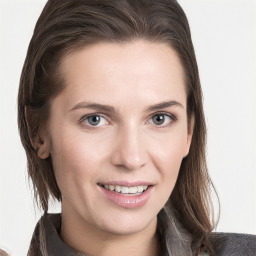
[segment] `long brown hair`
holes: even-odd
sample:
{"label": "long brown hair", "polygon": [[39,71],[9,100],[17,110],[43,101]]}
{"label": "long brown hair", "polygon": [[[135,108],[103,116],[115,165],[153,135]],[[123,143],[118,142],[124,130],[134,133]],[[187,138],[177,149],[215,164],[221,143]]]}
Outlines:
{"label": "long brown hair", "polygon": [[28,173],[33,182],[35,197],[45,213],[48,209],[48,201],[50,196],[61,202],[61,194],[56,181],[52,164],[51,157],[42,161],[37,155],[37,150],[34,146],[36,141],[40,140],[39,133],[42,126],[46,124],[49,114],[51,100],[64,88],[65,84],[59,72],[60,63],[63,56],[73,51],[77,51],[86,45],[104,41],[116,43],[128,42],[137,39],[142,39],[157,43],[166,43],[177,52],[184,69],[186,81],[187,103],[187,112],[189,123],[192,116],[194,117],[194,131],[190,151],[187,157],[183,159],[176,185],[165,207],[173,210],[176,218],[191,235],[193,239],[192,246],[193,252],[203,240],[209,248],[208,233],[213,230],[214,224],[212,217],[212,206],[210,196],[210,189],[212,184],[207,171],[205,152],[206,148],[206,128],[202,100],[202,95],[197,63],[191,38],[189,25],[185,14],[177,1],[173,0],[67,0],[48,0],[37,22],[28,50],[21,76],[18,99],[18,121],[21,140],[26,151],[28,163]]}

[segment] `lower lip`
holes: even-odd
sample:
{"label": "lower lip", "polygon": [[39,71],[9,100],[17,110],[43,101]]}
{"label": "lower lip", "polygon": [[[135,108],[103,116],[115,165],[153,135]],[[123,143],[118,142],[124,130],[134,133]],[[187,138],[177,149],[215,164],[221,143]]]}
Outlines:
{"label": "lower lip", "polygon": [[102,191],[107,197],[110,200],[117,205],[126,208],[138,208],[144,206],[148,200],[151,194],[153,187],[154,186],[149,186],[148,189],[141,194],[132,196],[133,195],[126,195],[116,192],[108,190],[100,186],[99,186]]}

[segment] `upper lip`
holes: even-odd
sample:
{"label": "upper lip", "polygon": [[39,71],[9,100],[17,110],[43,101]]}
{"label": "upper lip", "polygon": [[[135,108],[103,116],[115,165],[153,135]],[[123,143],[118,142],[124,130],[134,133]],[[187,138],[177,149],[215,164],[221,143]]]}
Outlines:
{"label": "upper lip", "polygon": [[129,187],[138,186],[142,185],[145,186],[150,186],[154,184],[152,182],[142,181],[133,181],[135,182],[127,181],[109,181],[107,182],[100,182],[97,184],[108,185],[117,185]]}

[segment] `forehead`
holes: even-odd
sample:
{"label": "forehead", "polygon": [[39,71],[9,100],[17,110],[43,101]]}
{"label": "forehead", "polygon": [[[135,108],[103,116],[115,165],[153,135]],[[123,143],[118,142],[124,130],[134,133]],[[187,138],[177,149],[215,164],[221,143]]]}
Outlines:
{"label": "forehead", "polygon": [[74,97],[85,97],[89,100],[94,99],[96,92],[98,100],[103,101],[111,99],[119,99],[131,101],[142,99],[151,101],[158,101],[160,96],[164,101],[174,97],[179,98],[180,101],[185,98],[185,86],[183,69],[177,53],[170,46],[163,43],[153,43],[142,40],[137,40],[132,42],[122,43],[109,43],[103,42],[87,46],[80,50],[66,56],[62,59],[61,66],[61,72],[65,82],[66,86],[65,90],[70,100]]}

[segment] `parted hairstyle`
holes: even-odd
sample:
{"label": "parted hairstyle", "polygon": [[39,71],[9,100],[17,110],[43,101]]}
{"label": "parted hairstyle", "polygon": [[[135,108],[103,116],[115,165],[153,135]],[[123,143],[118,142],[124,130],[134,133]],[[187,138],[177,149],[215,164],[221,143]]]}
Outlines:
{"label": "parted hairstyle", "polygon": [[88,45],[100,42],[125,43],[140,39],[155,43],[166,43],[176,51],[184,69],[187,100],[187,113],[189,125],[192,115],[194,119],[193,135],[189,154],[182,161],[178,178],[173,191],[165,207],[172,209],[176,218],[185,230],[191,234],[194,245],[204,242],[206,246],[210,247],[207,237],[214,227],[213,211],[210,193],[213,186],[207,170],[205,151],[206,147],[206,129],[202,99],[202,94],[196,58],[191,38],[190,30],[186,15],[176,0],[48,0],[36,24],[32,38],[29,45],[21,76],[18,97],[18,123],[21,140],[26,152],[28,167],[28,173],[34,188],[35,199],[45,213],[48,209],[48,202],[50,197],[61,201],[62,197],[54,173],[51,156],[46,159],[38,158],[36,144],[40,142],[40,130],[47,122],[49,116],[52,99],[62,91],[66,84],[60,73],[60,64],[63,56],[79,50]]}

